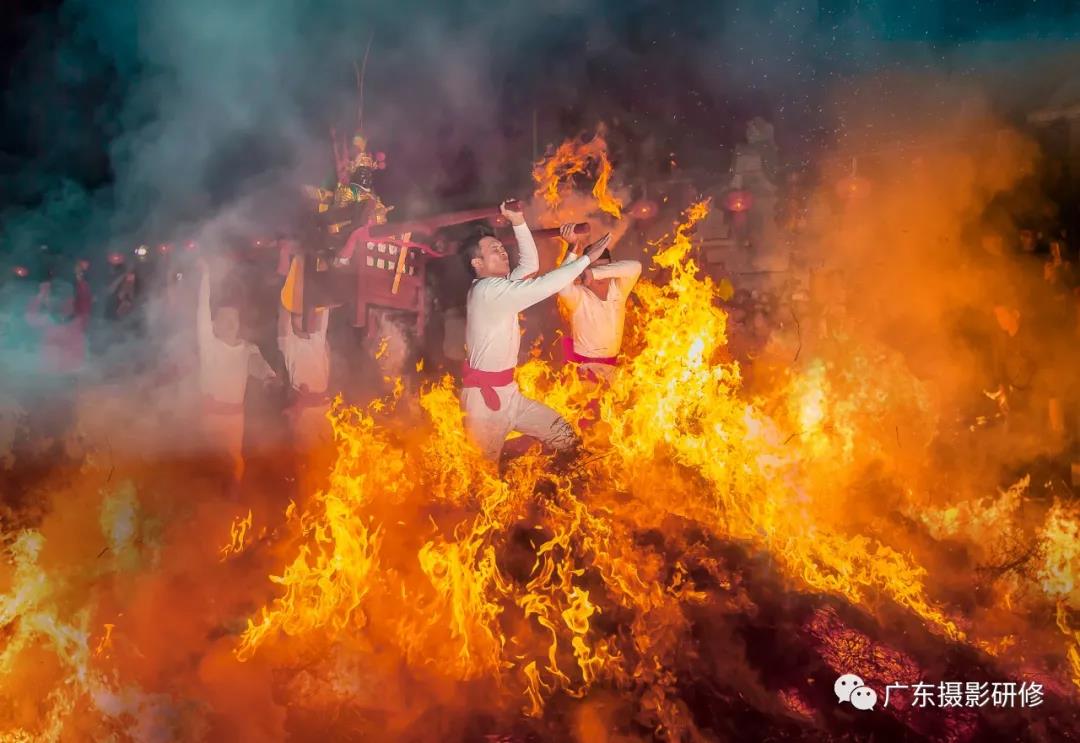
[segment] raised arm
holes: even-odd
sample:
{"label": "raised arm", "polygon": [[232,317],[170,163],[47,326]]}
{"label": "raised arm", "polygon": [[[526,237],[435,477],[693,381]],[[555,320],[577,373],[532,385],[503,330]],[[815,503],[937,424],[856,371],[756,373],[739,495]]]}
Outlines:
{"label": "raised arm", "polygon": [[593,277],[599,280],[616,279],[620,289],[624,295],[628,295],[640,276],[642,269],[641,262],[634,260],[624,260],[596,266],[590,269]]}
{"label": "raised arm", "polygon": [[292,335],[292,322],[291,313],[285,309],[284,305],[279,302],[278,309],[277,336],[279,340],[287,338]]}
{"label": "raised arm", "polygon": [[523,221],[521,225],[513,225],[513,230],[518,246],[518,265],[509,273],[509,278],[514,280],[525,279],[536,274],[539,269],[539,260],[537,247],[529,227]]}
{"label": "raised arm", "polygon": [[74,322],[78,323],[81,327],[85,330],[89,324],[93,300],[91,290],[87,281],[81,277],[76,279],[75,289],[74,312]]}
{"label": "raised arm", "polygon": [[25,313],[25,319],[30,326],[36,328],[42,328],[48,324],[45,310],[48,300],[50,288],[49,282],[42,282],[39,286],[39,291],[27,306]]}
{"label": "raised arm", "polygon": [[210,308],[210,274],[209,269],[205,262],[200,261],[201,275],[200,282],[196,317],[197,331],[197,340],[200,347],[204,347],[211,344],[214,339]]}
{"label": "raised arm", "polygon": [[589,266],[590,258],[586,255],[565,262],[557,268],[541,276],[529,279],[518,280],[498,278],[487,278],[477,283],[473,290],[479,293],[478,299],[483,303],[485,311],[518,313],[555,294],[573,282]]}

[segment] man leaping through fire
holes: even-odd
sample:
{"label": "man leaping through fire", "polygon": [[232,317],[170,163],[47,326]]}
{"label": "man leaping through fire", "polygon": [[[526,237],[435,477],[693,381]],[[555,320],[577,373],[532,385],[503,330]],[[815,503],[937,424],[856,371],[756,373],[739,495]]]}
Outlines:
{"label": "man leaping through fire", "polygon": [[[609,250],[604,250],[582,274],[580,278],[559,291],[558,295],[569,316],[570,332],[563,340],[566,361],[578,364],[579,372],[594,380],[610,381],[615,369],[623,335],[627,300],[642,271],[641,262],[634,260],[612,261]],[[572,245],[575,241],[572,224],[561,228],[562,238]],[[575,255],[575,251],[570,251],[567,258]]]}
{"label": "man leaping through fire", "polygon": [[576,279],[607,247],[611,236],[606,235],[586,249],[583,255],[573,257],[546,274],[532,278],[539,268],[537,248],[522,212],[510,210],[505,202],[499,209],[511,224],[519,247],[518,265],[511,272],[507,250],[494,236],[480,236],[464,244],[463,256],[475,279],[469,291],[466,304],[466,359],[462,383],[462,402],[467,430],[487,458],[498,461],[507,435],[513,430],[538,439],[545,445],[559,452],[571,451],[577,444],[577,437],[570,425],[554,409],[521,395],[514,378],[520,346],[521,332],[518,313],[557,293]]}

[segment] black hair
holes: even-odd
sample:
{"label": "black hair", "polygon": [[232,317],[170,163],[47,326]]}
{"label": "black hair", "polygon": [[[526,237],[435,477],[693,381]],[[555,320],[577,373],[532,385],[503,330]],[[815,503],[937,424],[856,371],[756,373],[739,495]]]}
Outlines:
{"label": "black hair", "polygon": [[482,257],[480,247],[480,240],[485,237],[493,236],[493,231],[484,227],[480,227],[473,230],[463,241],[461,245],[461,254],[467,270],[473,278],[477,278],[476,270],[472,263],[473,259]]}

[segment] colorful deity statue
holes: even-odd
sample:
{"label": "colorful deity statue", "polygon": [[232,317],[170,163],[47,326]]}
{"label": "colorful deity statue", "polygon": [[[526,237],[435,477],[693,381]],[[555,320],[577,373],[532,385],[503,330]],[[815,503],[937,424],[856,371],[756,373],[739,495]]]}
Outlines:
{"label": "colorful deity statue", "polygon": [[388,212],[394,207],[386,207],[373,189],[373,173],[386,168],[385,156],[381,152],[374,155],[368,152],[366,139],[359,131],[350,142],[341,143],[333,132],[336,180],[331,187],[305,187],[305,193],[315,202],[316,212],[320,217],[318,222],[328,248],[335,249],[341,247],[351,231],[367,224],[386,224]]}

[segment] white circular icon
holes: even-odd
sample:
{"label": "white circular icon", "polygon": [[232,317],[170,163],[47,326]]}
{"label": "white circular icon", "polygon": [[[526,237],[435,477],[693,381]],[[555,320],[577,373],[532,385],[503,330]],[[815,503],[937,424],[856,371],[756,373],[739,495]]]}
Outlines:
{"label": "white circular icon", "polygon": [[834,684],[834,690],[839,702],[846,702],[851,700],[851,695],[854,690],[864,686],[863,680],[858,676],[854,674],[844,674],[838,678]]}
{"label": "white circular icon", "polygon": [[877,694],[873,689],[867,686],[860,686],[851,692],[850,699],[851,704],[857,709],[862,710],[871,710],[876,705],[877,699]]}

